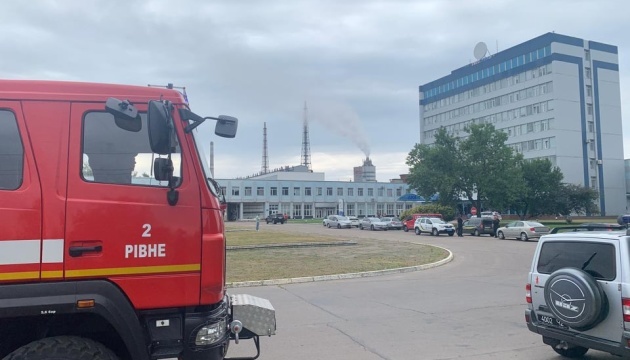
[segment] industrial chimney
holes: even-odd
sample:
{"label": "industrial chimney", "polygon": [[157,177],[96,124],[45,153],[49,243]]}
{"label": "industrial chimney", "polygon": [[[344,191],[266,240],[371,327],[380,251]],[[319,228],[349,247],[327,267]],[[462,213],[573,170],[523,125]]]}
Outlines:
{"label": "industrial chimney", "polygon": [[354,167],[354,182],[376,182],[376,169],[368,155],[364,161],[362,166]]}

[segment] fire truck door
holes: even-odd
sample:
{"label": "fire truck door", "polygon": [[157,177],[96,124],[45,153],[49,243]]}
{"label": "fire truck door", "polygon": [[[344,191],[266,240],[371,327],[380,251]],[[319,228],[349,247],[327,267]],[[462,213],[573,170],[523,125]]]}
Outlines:
{"label": "fire truck door", "polygon": [[36,279],[40,279],[42,242],[41,235],[41,189],[26,126],[19,101],[0,101],[0,224],[0,283],[4,281],[20,281]]}
{"label": "fire truck door", "polygon": [[113,115],[103,111],[105,104],[72,104],[71,121],[65,253],[65,279],[106,278],[120,286],[137,309],[192,305],[198,304],[199,298],[201,239],[201,221],[199,188],[188,155],[179,150],[185,146],[176,146],[177,151],[172,154],[180,201],[174,206],[169,205],[167,199],[168,184],[156,180],[152,172],[154,159],[159,156],[150,151],[146,120],[146,106],[138,105],[143,120],[140,132],[127,131],[117,126]]}

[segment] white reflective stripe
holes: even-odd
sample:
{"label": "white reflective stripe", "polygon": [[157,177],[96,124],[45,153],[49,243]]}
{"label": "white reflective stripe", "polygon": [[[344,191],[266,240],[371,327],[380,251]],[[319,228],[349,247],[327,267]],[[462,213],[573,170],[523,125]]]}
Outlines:
{"label": "white reflective stripe", "polygon": [[40,263],[40,248],[41,240],[8,240],[6,241],[0,241],[0,265],[8,265],[29,264]]}
{"label": "white reflective stripe", "polygon": [[64,239],[45,239],[43,242],[43,246],[42,263],[63,263],[64,245]]}

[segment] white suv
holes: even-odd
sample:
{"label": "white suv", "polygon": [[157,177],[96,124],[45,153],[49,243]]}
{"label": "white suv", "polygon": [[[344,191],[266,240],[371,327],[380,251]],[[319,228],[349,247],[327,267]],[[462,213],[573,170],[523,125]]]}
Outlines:
{"label": "white suv", "polygon": [[447,233],[450,237],[454,235],[455,230],[452,224],[446,222],[439,218],[434,218],[422,217],[415,220],[414,226],[415,234],[419,235],[423,232],[429,233],[432,235],[437,236],[442,233]]}
{"label": "white suv", "polygon": [[551,346],[555,352],[565,357],[582,357],[590,348],[625,357],[630,357],[630,237],[624,232],[595,231],[591,232],[574,232],[541,236],[536,249],[526,287],[526,300],[528,304],[525,314],[527,325],[530,331],[540,334],[544,343]]}

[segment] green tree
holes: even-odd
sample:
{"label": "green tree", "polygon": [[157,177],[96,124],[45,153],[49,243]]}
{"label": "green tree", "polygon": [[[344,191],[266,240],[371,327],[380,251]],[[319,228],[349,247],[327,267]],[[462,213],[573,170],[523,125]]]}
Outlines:
{"label": "green tree", "polygon": [[470,135],[461,141],[460,149],[465,173],[463,182],[465,186],[462,191],[469,200],[476,205],[477,209],[482,209],[482,202],[496,209],[502,209],[506,208],[515,201],[524,186],[521,169],[519,165],[522,160],[522,155],[515,153],[506,143],[508,136],[504,131],[498,130],[491,124],[473,124],[466,130]]}
{"label": "green tree", "polygon": [[550,214],[557,213],[556,206],[558,203],[558,196],[562,193],[563,183],[563,175],[558,167],[554,167],[548,159],[534,159],[529,161],[522,161],[520,164],[523,176],[524,186],[512,207],[514,208],[521,219],[525,219],[527,215],[536,216],[542,214]]}
{"label": "green tree", "polygon": [[438,129],[435,136],[435,142],[431,145],[417,144],[406,159],[411,170],[407,181],[420,195],[428,197],[436,193],[440,194],[439,203],[446,205],[455,205],[462,195],[481,210],[482,204],[501,209],[513,204],[524,185],[520,164],[522,157],[505,144],[508,136],[503,131],[497,130],[490,124],[474,124],[464,130],[470,135],[462,139],[449,135],[444,128]]}
{"label": "green tree", "polygon": [[599,198],[598,191],[591,188],[573,184],[563,184],[563,185],[556,200],[556,204],[555,208],[558,213],[567,214],[575,213],[578,214],[592,215],[599,214],[599,209],[595,201]]}
{"label": "green tree", "polygon": [[459,140],[454,137],[449,135],[444,128],[439,128],[436,133],[434,145],[416,144],[407,157],[407,165],[410,166],[410,171],[407,181],[419,194],[428,199],[435,194],[439,192],[439,203],[446,205],[455,205],[459,197],[459,190],[461,187],[461,159],[459,155]]}

